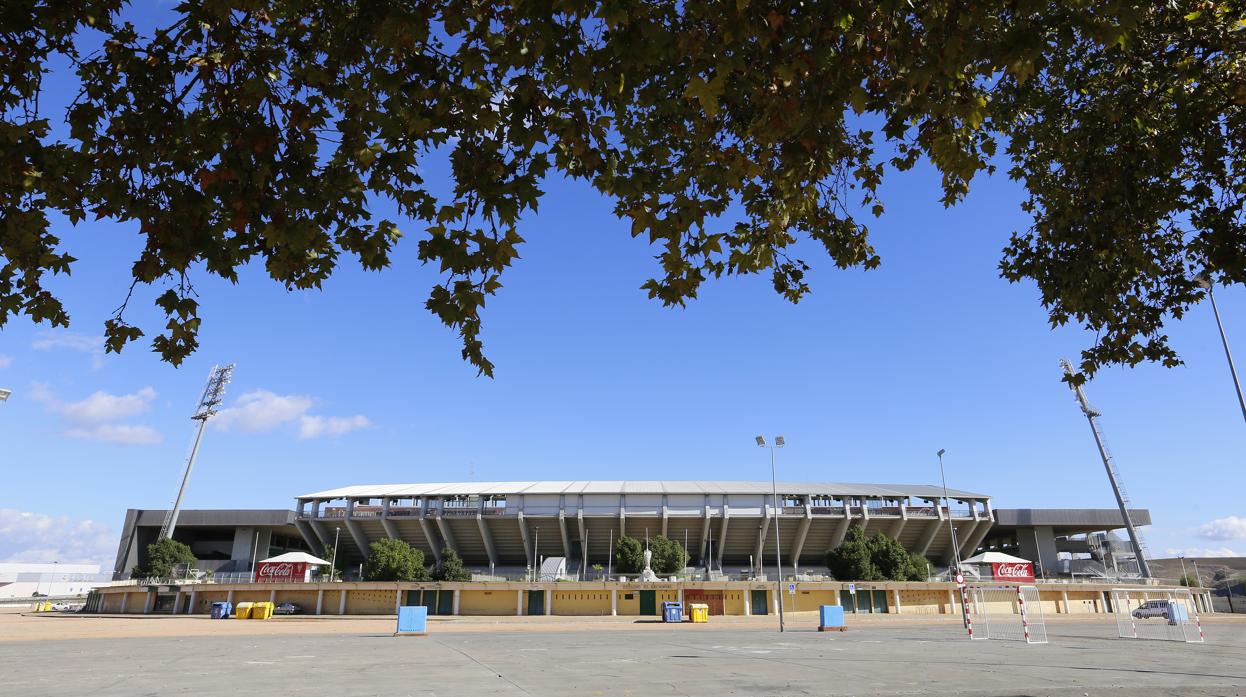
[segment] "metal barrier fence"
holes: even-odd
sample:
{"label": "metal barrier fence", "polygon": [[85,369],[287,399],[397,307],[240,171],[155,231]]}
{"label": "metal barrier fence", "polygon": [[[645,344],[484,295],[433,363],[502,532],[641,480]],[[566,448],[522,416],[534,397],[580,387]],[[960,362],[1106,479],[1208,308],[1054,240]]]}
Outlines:
{"label": "metal barrier fence", "polygon": [[1154,589],[1127,589],[1119,588],[1111,590],[1112,608],[1116,618],[1119,638],[1179,641],[1190,643],[1201,643],[1205,641],[1196,605],[1191,592],[1188,588]]}
{"label": "metal barrier fence", "polygon": [[969,585],[967,591],[969,618],[971,622],[970,639],[993,639],[1023,641],[1029,644],[1047,644],[1047,635],[1038,588],[1031,585],[1007,586],[987,586]]}

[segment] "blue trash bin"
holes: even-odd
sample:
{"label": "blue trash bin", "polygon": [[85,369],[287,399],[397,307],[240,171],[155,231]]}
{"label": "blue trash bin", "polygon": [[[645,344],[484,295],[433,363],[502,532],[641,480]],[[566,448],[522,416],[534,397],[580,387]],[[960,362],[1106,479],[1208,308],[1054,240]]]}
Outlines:
{"label": "blue trash bin", "polygon": [[683,608],[681,602],[675,602],[667,601],[662,603],[663,613],[663,621],[669,623],[677,623],[682,622]]}
{"label": "blue trash bin", "polygon": [[232,603],[225,601],[217,601],[212,603],[210,615],[211,619],[228,619],[232,613],[233,610]]}

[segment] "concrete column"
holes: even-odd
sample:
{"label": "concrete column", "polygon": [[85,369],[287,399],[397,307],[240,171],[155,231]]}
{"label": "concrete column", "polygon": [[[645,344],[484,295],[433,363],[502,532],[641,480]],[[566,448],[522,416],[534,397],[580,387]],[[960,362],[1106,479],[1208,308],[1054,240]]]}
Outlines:
{"label": "concrete column", "polygon": [[396,589],[395,602],[395,614],[398,614],[399,610],[403,604],[401,602],[402,598],[402,589]]}
{"label": "concrete column", "polygon": [[955,598],[953,590],[949,589],[947,592],[948,600],[948,612],[944,614],[953,614],[955,606]]}
{"label": "concrete column", "polygon": [[150,614],[153,608],[154,603],[156,595],[155,593],[149,591],[146,596],[143,613],[146,614]]}
{"label": "concrete column", "polygon": [[780,607],[779,606],[782,601],[782,592],[773,591],[769,591],[773,598],[773,614],[778,615],[780,611]]}
{"label": "concrete column", "polygon": [[127,610],[129,593],[124,591],[121,595],[121,602],[119,612],[121,614],[125,614]]}
{"label": "concrete column", "polygon": [[544,599],[544,614],[548,616],[552,614],[552,589],[546,588],[543,593]]}
{"label": "concrete column", "polygon": [[1067,590],[1061,590],[1061,602],[1062,610],[1063,614],[1069,614],[1070,611],[1069,606],[1069,602]]}
{"label": "concrete column", "polygon": [[274,589],[270,591],[270,593],[269,602],[274,604],[275,606],[276,602],[276,590]]}
{"label": "concrete column", "polygon": [[318,616],[322,614],[323,605],[324,597],[324,589],[319,589],[317,593],[317,597],[315,614]]}
{"label": "concrete column", "polygon": [[339,608],[338,615],[346,615],[347,592],[343,589],[339,589]]}
{"label": "concrete column", "polygon": [[196,606],[197,596],[197,590],[192,590],[190,594],[189,601],[189,606],[187,610],[186,614],[193,614],[195,610]]}
{"label": "concrete column", "polygon": [[232,605],[234,601],[235,591],[230,589],[227,594],[227,601]]}
{"label": "concrete column", "polygon": [[452,615],[460,615],[460,589],[455,589],[453,592],[453,602]]}
{"label": "concrete column", "polygon": [[677,601],[682,604],[684,599],[684,590],[682,586],[677,589]]}
{"label": "concrete column", "polygon": [[175,595],[175,599],[173,609],[173,615],[181,614],[181,607],[183,596],[182,592],[179,590]]}
{"label": "concrete column", "polygon": [[899,589],[893,589],[893,600],[894,614],[901,614],[901,602],[900,593]]}
{"label": "concrete column", "polygon": [[613,589],[610,591],[611,603],[611,616],[617,616],[617,589]]}
{"label": "concrete column", "polygon": [[752,614],[750,604],[751,593],[751,589],[746,589],[743,591],[744,613],[747,617]]}
{"label": "concrete column", "polygon": [[523,602],[524,598],[524,590],[517,590],[517,595],[516,616],[523,616],[524,604]]}

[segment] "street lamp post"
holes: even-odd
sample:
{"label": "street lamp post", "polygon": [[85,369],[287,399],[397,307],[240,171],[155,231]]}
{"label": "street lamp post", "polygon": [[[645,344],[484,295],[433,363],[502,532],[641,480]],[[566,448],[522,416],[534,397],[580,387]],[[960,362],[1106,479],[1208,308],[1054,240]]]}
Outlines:
{"label": "street lamp post", "polygon": [[1201,274],[1196,280],[1200,286],[1207,290],[1208,297],[1211,302],[1213,312],[1221,338],[1226,357],[1244,420],[1246,420],[1246,399],[1243,395],[1242,388],[1235,367],[1225,332],[1218,312],[1218,308],[1214,299],[1213,286],[1209,277]]}
{"label": "street lamp post", "polygon": [[0,403],[8,400],[12,393],[10,389],[0,388]]}
{"label": "street lamp post", "polygon": [[1189,580],[1184,561],[1185,558],[1183,554],[1178,556],[1181,564],[1182,570],[1182,580],[1184,586],[1185,584],[1188,588]]}
{"label": "street lamp post", "polygon": [[[950,500],[947,487],[943,461],[943,456],[946,451],[942,448],[937,451],[943,487],[946,512],[950,536],[950,541],[952,548],[955,572],[958,577],[961,572],[961,564],[959,552],[959,545],[957,541],[951,513]],[[964,601],[964,592],[962,587],[962,618],[963,626],[968,627],[967,607]]]}
{"label": "street lamp post", "polygon": [[782,589],[783,577],[781,558],[781,550],[779,526],[779,515],[780,511],[777,494],[777,484],[775,472],[775,450],[785,446],[785,439],[781,436],[776,436],[773,445],[768,445],[763,436],[756,436],[756,442],[761,447],[768,447],[770,451],[772,482],[772,488],[775,528],[775,546],[777,577],[775,589],[778,599],[779,621],[780,631],[785,632],[784,601]]}

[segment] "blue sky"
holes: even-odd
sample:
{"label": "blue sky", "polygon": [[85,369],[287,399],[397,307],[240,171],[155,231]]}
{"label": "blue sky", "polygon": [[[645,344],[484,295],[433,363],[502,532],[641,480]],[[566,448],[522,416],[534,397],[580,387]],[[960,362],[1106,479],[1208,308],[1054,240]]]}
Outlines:
{"label": "blue sky", "polygon": [[[1026,227],[1019,186],[1001,175],[977,180],[967,202],[947,211],[938,204],[938,178],[921,166],[911,173],[891,174],[883,190],[888,212],[870,226],[884,265],[874,272],[838,271],[815,248],[805,247],[814,293],[795,307],[776,296],[766,278],[735,278],[709,283],[686,309],[667,309],[648,299],[638,286],[657,270],[653,249],[612,216],[610,203],[581,183],[549,180],[539,213],[527,217],[520,231],[529,242],[486,309],[484,339],[498,376],[486,380],[460,360],[457,339],[422,308],[436,273],[415,258],[419,229],[410,226],[389,271],[367,274],[348,261],[322,291],[288,293],[251,267],[236,287],[204,275],[195,279],[204,320],[200,350],[178,369],[160,361],[142,339],[119,356],[102,354],[101,325],[124,297],[141,240],[134,225],[60,223],[66,249],[79,259],[71,276],[52,282],[74,318],[71,330],[50,330],[17,318],[0,330],[0,385],[15,392],[0,408],[0,561],[110,561],[126,507],[159,508],[170,504],[192,436],[191,410],[213,363],[237,363],[223,418],[208,432],[188,494],[187,507],[287,507],[297,494],[352,484],[460,480],[587,479],[765,479],[769,457],[752,443],[755,434],[784,434],[789,444],[779,455],[780,478],[812,481],[937,482],[936,449],[947,448],[949,486],[990,494],[996,507],[1112,507],[1114,503],[1085,421],[1060,377],[1059,357],[1075,357],[1093,338],[1077,328],[1050,329],[1033,284],[1007,284],[995,270],[1009,233]],[[1150,508],[1156,524],[1145,531],[1152,551],[1246,553],[1246,509],[1240,497],[1246,434],[1208,304],[1168,327],[1185,367],[1106,368],[1087,387],[1136,505]],[[1232,287],[1217,294],[1230,337],[1246,352],[1246,291]],[[153,334],[162,324],[150,302],[162,289],[139,289],[127,315]],[[445,179],[443,166],[427,163],[426,179]]]}

